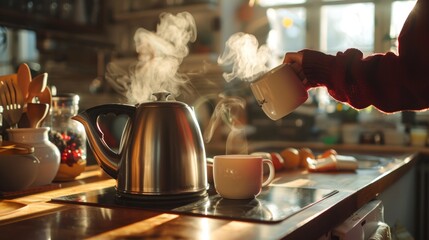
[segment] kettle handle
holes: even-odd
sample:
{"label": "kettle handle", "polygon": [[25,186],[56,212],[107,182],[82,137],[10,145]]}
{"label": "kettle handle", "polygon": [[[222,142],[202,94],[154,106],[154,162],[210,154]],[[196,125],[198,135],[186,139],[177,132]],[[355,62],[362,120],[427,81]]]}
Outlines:
{"label": "kettle handle", "polygon": [[99,116],[104,114],[108,114],[111,113],[115,115],[120,115],[124,114],[128,116],[131,119],[133,119],[136,111],[136,107],[131,105],[125,104],[103,104],[105,105],[96,106],[92,108],[91,109],[91,114],[88,116],[91,124],[94,126],[97,126],[100,136],[103,134],[99,126],[97,121]]}
{"label": "kettle handle", "polygon": [[132,121],[134,117],[137,108],[131,105],[119,104],[103,104],[105,105],[96,106],[88,109],[71,118],[82,123],[88,136],[88,142],[90,146],[94,153],[94,157],[99,164],[108,174],[114,178],[118,177],[117,176],[118,165],[120,161],[120,155],[112,150],[106,143],[103,138],[104,133],[102,131],[97,121],[99,116],[111,113],[117,115],[126,114],[129,118],[128,122]]}

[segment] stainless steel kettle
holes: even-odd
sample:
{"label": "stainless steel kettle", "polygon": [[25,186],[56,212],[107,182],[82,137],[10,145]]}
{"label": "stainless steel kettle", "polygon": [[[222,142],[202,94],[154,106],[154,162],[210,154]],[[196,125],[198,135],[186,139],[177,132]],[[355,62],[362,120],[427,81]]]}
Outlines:
{"label": "stainless steel kettle", "polygon": [[[156,101],[143,103],[134,106],[121,104],[105,104],[85,110],[72,118],[82,123],[87,134],[89,144],[99,165],[112,177],[117,180],[116,191],[121,196],[135,198],[150,199],[156,197],[164,197],[168,198],[205,195],[208,188],[206,168],[206,158],[202,135],[193,110],[184,102],[167,100],[169,93],[155,93]],[[105,142],[98,124],[98,117],[112,113],[116,115],[126,114],[129,118],[124,128],[118,152],[113,151]]]}

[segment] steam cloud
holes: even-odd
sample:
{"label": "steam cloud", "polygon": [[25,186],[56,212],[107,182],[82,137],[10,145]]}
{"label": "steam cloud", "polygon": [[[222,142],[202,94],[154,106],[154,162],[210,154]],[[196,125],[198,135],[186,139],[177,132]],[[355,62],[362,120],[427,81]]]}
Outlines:
{"label": "steam cloud", "polygon": [[245,114],[246,101],[244,99],[237,97],[230,97],[220,94],[219,96],[221,99],[216,106],[209,123],[204,133],[204,139],[206,143],[210,142],[216,129],[223,124],[223,125],[227,126],[229,130],[226,143],[226,154],[248,154],[248,144],[246,136],[245,122],[244,118]]}
{"label": "steam cloud", "polygon": [[227,41],[225,45],[225,49],[221,56],[218,59],[218,65],[228,66],[232,65],[232,72],[228,73],[223,73],[223,76],[227,82],[237,78],[246,81],[251,82],[269,70],[268,64],[271,54],[269,49],[266,45],[262,45],[258,48],[259,44],[255,36],[241,32],[238,32],[231,36]]}
{"label": "steam cloud", "polygon": [[135,33],[134,39],[139,60],[126,71],[112,63],[108,66],[106,78],[116,90],[126,96],[129,103],[139,103],[151,100],[153,93],[165,91],[170,92],[173,96],[177,97],[180,93],[181,88],[185,85],[188,80],[186,75],[178,73],[179,67],[182,62],[184,57],[188,56],[189,50],[187,44],[196,40],[197,33],[195,21],[191,14],[187,12],[183,12],[175,15],[168,13],[162,13],[160,16],[160,22],[157,26],[155,33],[140,27]]}

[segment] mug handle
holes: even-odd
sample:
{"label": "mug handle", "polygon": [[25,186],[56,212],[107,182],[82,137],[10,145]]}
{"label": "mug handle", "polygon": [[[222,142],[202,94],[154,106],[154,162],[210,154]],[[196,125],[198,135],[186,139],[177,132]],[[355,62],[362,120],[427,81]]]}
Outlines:
{"label": "mug handle", "polygon": [[262,187],[264,187],[271,183],[273,181],[275,174],[275,169],[273,164],[271,160],[269,159],[263,159],[263,164],[268,164],[269,168],[269,175],[267,179],[268,180],[266,180],[262,183]]}

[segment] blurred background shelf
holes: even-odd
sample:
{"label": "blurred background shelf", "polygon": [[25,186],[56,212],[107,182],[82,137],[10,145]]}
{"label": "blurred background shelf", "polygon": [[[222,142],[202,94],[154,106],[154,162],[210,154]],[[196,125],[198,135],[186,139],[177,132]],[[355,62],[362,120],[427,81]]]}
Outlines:
{"label": "blurred background shelf", "polygon": [[175,6],[167,8],[157,8],[138,10],[123,11],[114,13],[113,17],[113,21],[116,22],[133,21],[137,20],[158,18],[160,14],[164,12],[168,12],[174,14],[186,11],[192,14],[196,14],[201,13],[212,15],[218,15],[219,13],[218,4],[209,2],[211,3],[204,3],[194,4]]}

